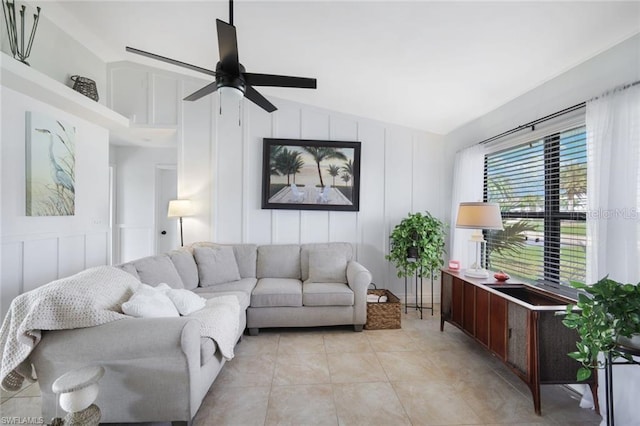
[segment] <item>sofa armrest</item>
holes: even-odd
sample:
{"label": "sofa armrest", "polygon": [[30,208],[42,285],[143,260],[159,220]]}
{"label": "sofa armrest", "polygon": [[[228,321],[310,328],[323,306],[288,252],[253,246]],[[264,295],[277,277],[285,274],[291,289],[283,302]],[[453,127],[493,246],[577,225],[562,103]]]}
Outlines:
{"label": "sofa armrest", "polygon": [[355,261],[350,261],[347,266],[347,280],[348,284],[354,293],[354,324],[366,324],[366,319],[367,306],[366,304],[367,290],[372,280],[372,274],[362,265]]}
{"label": "sofa armrest", "polygon": [[[169,403],[177,395],[181,395],[184,400],[190,400],[193,390],[193,378],[200,374],[200,328],[198,320],[182,317],[167,318],[128,318],[93,327],[68,330],[46,331],[29,357],[35,368],[41,390],[43,415],[48,418],[55,413],[56,399],[51,390],[52,382],[66,372],[88,365],[103,365],[107,371],[100,382],[99,406],[104,410],[103,420],[109,422],[122,422],[118,416],[121,411],[125,419],[139,402],[140,395],[157,395],[157,401],[163,401],[162,408],[156,408],[157,413],[183,411],[181,417],[189,418],[189,404],[181,401]],[[171,381],[171,386],[164,387],[163,382]],[[140,408],[140,412],[151,411]]]}

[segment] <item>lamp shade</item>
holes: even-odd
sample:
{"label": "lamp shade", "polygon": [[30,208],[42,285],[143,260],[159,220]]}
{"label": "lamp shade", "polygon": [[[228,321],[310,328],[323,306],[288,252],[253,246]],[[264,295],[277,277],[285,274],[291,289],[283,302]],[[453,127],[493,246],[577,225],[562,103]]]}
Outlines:
{"label": "lamp shade", "polygon": [[474,202],[462,202],[459,206],[458,214],[456,224],[456,228],[480,229],[499,230],[503,229],[502,219],[499,206],[497,203]]}
{"label": "lamp shade", "polygon": [[167,215],[169,218],[191,216],[192,212],[191,200],[171,200],[169,203]]}

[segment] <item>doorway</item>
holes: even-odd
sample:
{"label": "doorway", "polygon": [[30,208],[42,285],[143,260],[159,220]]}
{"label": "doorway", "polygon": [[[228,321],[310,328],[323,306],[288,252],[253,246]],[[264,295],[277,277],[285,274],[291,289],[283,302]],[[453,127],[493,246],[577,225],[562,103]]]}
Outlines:
{"label": "doorway", "polygon": [[177,198],[177,173],[175,165],[156,165],[156,192],[155,196],[156,204],[155,209],[156,213],[155,240],[156,254],[165,253],[180,247],[179,232],[178,218],[167,218],[169,201]]}

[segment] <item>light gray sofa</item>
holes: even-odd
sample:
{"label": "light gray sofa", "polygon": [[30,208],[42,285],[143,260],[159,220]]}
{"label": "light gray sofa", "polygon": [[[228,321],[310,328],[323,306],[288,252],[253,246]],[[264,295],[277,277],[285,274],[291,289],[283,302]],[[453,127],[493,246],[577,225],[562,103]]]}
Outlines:
{"label": "light gray sofa", "polygon": [[[251,244],[224,245],[202,242],[165,254],[143,258],[118,266],[147,284],[154,285],[165,283],[172,287],[189,289],[205,298],[232,294],[238,297],[240,304],[239,340],[246,326],[253,335],[264,327],[300,327],[338,325],[351,325],[360,332],[366,321],[366,296],[372,275],[353,259],[352,245],[345,243],[258,246]],[[188,317],[166,318],[129,318],[94,327],[59,331],[46,331],[30,357],[35,369],[41,390],[43,415],[46,420],[56,415],[56,398],[50,389],[54,380],[65,372],[93,364],[101,365],[107,370],[100,382],[100,392],[96,403],[101,409],[103,423],[121,423],[169,421],[175,424],[188,424],[196,413],[203,399],[225,362],[212,339],[200,337],[199,322]]]}

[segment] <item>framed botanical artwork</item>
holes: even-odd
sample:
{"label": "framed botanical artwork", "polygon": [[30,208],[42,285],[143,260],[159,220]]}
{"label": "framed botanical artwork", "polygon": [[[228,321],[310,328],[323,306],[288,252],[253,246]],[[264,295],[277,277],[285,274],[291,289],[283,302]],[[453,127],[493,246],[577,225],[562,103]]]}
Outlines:
{"label": "framed botanical artwork", "polygon": [[361,142],[332,141],[324,140],[301,140],[264,138],[263,143],[263,172],[262,209],[325,210],[348,211],[359,211],[360,167]]}
{"label": "framed botanical artwork", "polygon": [[75,146],[76,130],[74,126],[41,113],[31,112],[26,112],[26,216],[69,216],[75,214]]}

